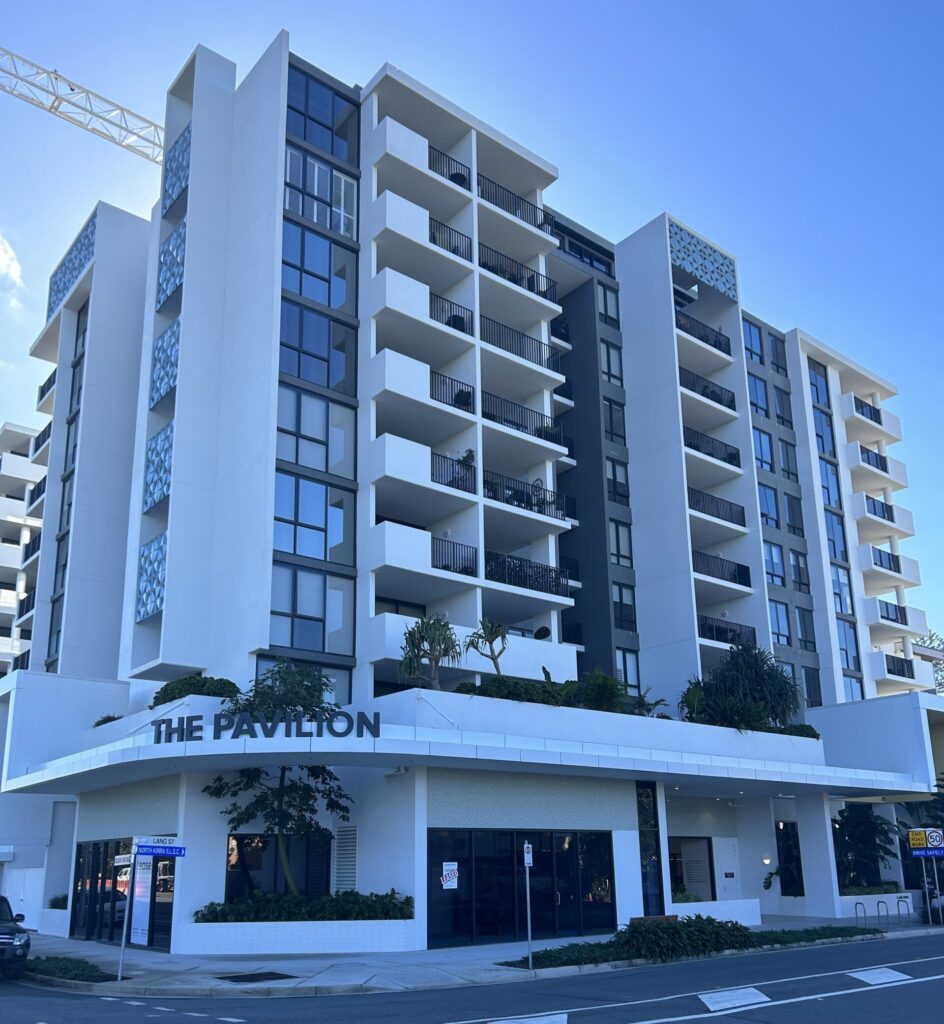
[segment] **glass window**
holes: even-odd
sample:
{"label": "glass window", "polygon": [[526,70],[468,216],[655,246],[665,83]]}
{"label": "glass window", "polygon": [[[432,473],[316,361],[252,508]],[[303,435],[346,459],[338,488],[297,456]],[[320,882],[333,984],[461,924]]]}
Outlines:
{"label": "glass window", "polygon": [[831,415],[818,408],[814,407],[812,411],[818,453],[835,458],[836,453],[834,435]]}
{"label": "glass window", "polygon": [[804,536],[804,532],[801,499],[791,494],[785,493],[784,497],[785,519],[788,532],[792,535],[801,537]]}
{"label": "glass window", "polygon": [[625,408],[623,404],[604,397],[603,402],[604,426],[604,435],[606,440],[625,445]]}
{"label": "glass window", "polygon": [[609,342],[601,341],[600,346],[602,380],[621,386],[623,385],[622,351],[621,347]]}
{"label": "glass window", "polygon": [[844,674],[843,677],[845,700],[850,702],[864,699],[863,685],[862,680],[855,677]]}
{"label": "glass window", "polygon": [[798,645],[801,650],[812,652],[816,652],[815,631],[814,620],[812,610],[800,607],[796,607],[797,625],[797,631]]}
{"label": "glass window", "polygon": [[643,912],[645,916],[656,916],[664,914],[665,910],[663,891],[661,846],[658,807],[658,796],[655,782],[640,782],[635,783],[639,832],[640,859],[642,882]]}
{"label": "glass window", "polygon": [[787,376],[787,361],[785,340],[771,333],[768,333],[768,342],[772,369],[777,373],[783,376]]}
{"label": "glass window", "polygon": [[280,352],[280,371],[310,382],[348,394],[355,392],[355,367],[356,335],[353,329],[332,319],[324,314],[301,306],[284,298],[281,305]]}
{"label": "glass window", "polygon": [[754,413],[765,418],[769,418],[769,410],[767,384],[764,380],[752,374],[748,374],[749,394],[751,408]]}
{"label": "glass window", "polygon": [[793,588],[801,593],[810,593],[810,581],[807,558],[806,554],[795,550],[791,549],[789,555],[791,570],[791,576]]}
{"label": "glass window", "polygon": [[59,528],[60,533],[70,528],[75,474],[71,474],[63,479]]}
{"label": "glass window", "polygon": [[796,668],[794,664],[777,659],[777,664],[794,684],[796,683]]}
{"label": "glass window", "polygon": [[758,484],[758,490],[761,520],[763,525],[779,529],[779,514],[777,493],[775,489],[763,484]]}
{"label": "glass window", "polygon": [[824,505],[838,508],[842,507],[839,479],[837,465],[823,458],[819,458],[822,496]]}
{"label": "glass window", "polygon": [[67,422],[67,428],[65,448],[65,453],[64,472],[68,472],[75,464],[77,449],[79,419],[77,415]]}
{"label": "glass window", "polygon": [[353,315],[356,310],[356,256],[354,252],[329,240],[316,232],[299,226],[287,220],[283,222],[282,287],[313,301]]}
{"label": "glass window", "polygon": [[822,696],[819,669],[812,667],[803,667],[803,674],[806,704],[807,707],[818,707],[822,706]]}
{"label": "glass window", "polygon": [[748,359],[759,364],[763,364],[764,360],[762,342],[762,335],[760,327],[744,318],[742,324],[745,353]]}
{"label": "glass window", "polygon": [[69,416],[79,410],[81,404],[81,400],[84,372],[84,358],[78,360],[72,368],[71,391],[69,409]]}
{"label": "glass window", "polygon": [[57,594],[63,591],[65,583],[65,579],[68,561],[69,539],[68,535],[60,538],[57,543],[53,593]]}
{"label": "glass window", "polygon": [[843,669],[857,672],[861,670],[856,633],[854,624],[844,619],[836,619],[839,638],[840,661]]}
{"label": "glass window", "polygon": [[774,468],[772,449],[772,439],[770,434],[755,427],[753,430],[753,443],[756,468],[773,472]]}
{"label": "glass window", "polygon": [[787,479],[794,482],[798,482],[798,470],[796,452],[796,445],[779,438],[779,445],[780,467],[782,476]]}
{"label": "glass window", "polygon": [[764,550],[766,578],[768,583],[781,587],[785,586],[785,570],[782,546],[768,541],[764,541]]}
{"label": "glass window", "polygon": [[628,506],[629,502],[628,467],[626,463],[607,457],[606,461],[607,477],[607,490],[609,500],[615,503]]}
{"label": "glass window", "polygon": [[814,404],[829,406],[829,392],[826,366],[810,358],[808,362],[808,367],[811,398]]}
{"label": "glass window", "polygon": [[629,524],[615,519],[609,519],[609,547],[611,563],[625,567],[632,567],[631,533]]}
{"label": "glass window", "polygon": [[285,155],[285,183],[284,206],[286,210],[333,231],[351,238],[356,238],[357,184],[354,179],[335,170],[311,154],[291,145],[287,145]]}
{"label": "glass window", "polygon": [[[254,894],[276,893],[288,894],[289,890],[276,835],[269,835],[240,833],[228,837],[227,869],[225,879],[225,902],[229,903]],[[312,833],[305,836],[285,836],[285,852],[294,880],[302,895],[312,898],[330,895],[331,835],[322,833]]]}
{"label": "glass window", "polygon": [[638,664],[638,654],[633,650],[617,647],[615,653],[616,675],[618,680],[624,684],[627,693],[636,696],[640,695],[640,686]]}
{"label": "glass window", "polygon": [[331,487],[319,482],[280,471],[276,473],[276,486],[274,544],[275,550],[310,558],[331,561],[347,565],[354,565],[355,495],[351,492]]}
{"label": "glass window", "polygon": [[52,600],[50,608],[50,618],[47,651],[47,659],[54,659],[58,657],[60,650],[64,598],[60,595]]}
{"label": "glass window", "polygon": [[352,479],[355,475],[355,410],[286,384],[279,384],[277,455],[278,459]]}
{"label": "glass window", "polygon": [[599,319],[610,326],[618,328],[619,324],[618,291],[598,281],[597,286]]}
{"label": "glass window", "polygon": [[314,570],[277,563],[273,566],[270,638],[272,646],[287,647],[349,655],[353,655],[353,639],[354,579],[331,576]]}
{"label": "glass window", "polygon": [[848,556],[843,517],[827,509],[824,515],[828,549],[830,559],[848,562]]}
{"label": "glass window", "polygon": [[791,642],[789,610],[789,606],[781,601],[769,600],[770,622],[773,642],[780,645],[789,646]]}
{"label": "glass window", "polygon": [[831,578],[834,601],[834,608],[837,613],[850,615],[854,614],[850,574],[845,568],[835,565],[831,565]]}
{"label": "glass window", "polygon": [[88,319],[89,309],[89,303],[87,300],[80,309],[77,315],[73,358],[77,358],[84,354],[87,332]]}
{"label": "glass window", "polygon": [[634,599],[634,587],[620,583],[613,583],[611,587],[615,628],[636,631],[636,619]]}
{"label": "glass window", "polygon": [[789,393],[774,386],[775,410],[776,420],[779,425],[792,429],[793,423],[791,401]]}
{"label": "glass window", "polygon": [[349,163],[357,164],[358,120],[358,108],[327,85],[295,67],[289,67],[287,132]]}
{"label": "glass window", "polygon": [[804,897],[805,892],[801,851],[797,822],[777,820],[775,832],[776,836],[777,858],[780,874],[780,890],[783,897]]}

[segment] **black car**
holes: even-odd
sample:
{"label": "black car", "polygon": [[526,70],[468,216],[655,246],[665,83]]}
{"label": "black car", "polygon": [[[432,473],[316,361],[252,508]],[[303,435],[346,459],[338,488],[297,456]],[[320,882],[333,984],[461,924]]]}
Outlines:
{"label": "black car", "polygon": [[0,969],[4,975],[18,977],[23,973],[30,950],[30,941],[29,932],[19,924],[25,919],[22,914],[14,914],[7,897],[0,896]]}

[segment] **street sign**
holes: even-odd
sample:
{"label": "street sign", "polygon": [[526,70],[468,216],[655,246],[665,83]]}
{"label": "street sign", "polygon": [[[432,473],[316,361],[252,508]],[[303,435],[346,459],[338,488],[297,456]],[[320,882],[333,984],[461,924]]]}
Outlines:
{"label": "street sign", "polygon": [[524,843],[523,849],[524,865],[525,867],[529,868],[533,867],[533,851],[532,844],[528,843]]}
{"label": "street sign", "polygon": [[182,857],[186,856],[186,847],[182,846],[161,845],[155,844],[138,844],[135,849],[136,856]]}
{"label": "street sign", "polygon": [[131,866],[133,859],[133,854],[125,854],[123,855],[116,855],[114,858],[114,865],[117,867]]}
{"label": "street sign", "polygon": [[925,829],[911,829],[908,833],[909,848],[913,851],[919,849],[925,849],[928,845],[926,831]]}
{"label": "street sign", "polygon": [[944,848],[944,830],[938,829],[926,829],[927,847],[934,849],[940,849]]}
{"label": "street sign", "polygon": [[912,849],[911,852],[912,856],[931,859],[944,859],[944,848],[935,848],[933,849]]}

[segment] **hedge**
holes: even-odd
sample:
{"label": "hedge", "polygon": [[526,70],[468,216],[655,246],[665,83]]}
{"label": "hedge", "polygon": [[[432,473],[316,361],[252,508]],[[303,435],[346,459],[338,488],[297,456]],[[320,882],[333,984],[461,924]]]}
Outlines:
{"label": "hedge", "polygon": [[64,956],[31,957],[26,963],[26,969],[29,973],[51,978],[90,982],[101,982],[115,980],[115,976],[101,971],[98,966],[87,960],[80,958]]}
{"label": "hedge", "polygon": [[194,920],[199,923],[220,923],[286,921],[406,920],[414,918],[414,901],[412,896],[402,896],[392,889],[387,893],[362,893],[350,891],[341,891],[322,897],[291,896],[287,894],[254,892],[248,896],[226,903],[212,902],[194,913]]}
{"label": "hedge", "polygon": [[152,709],[190,695],[210,696],[226,698],[238,697],[240,691],[237,685],[228,679],[223,678],[205,677],[197,675],[189,675],[167,683],[160,687],[155,694],[150,707]]}

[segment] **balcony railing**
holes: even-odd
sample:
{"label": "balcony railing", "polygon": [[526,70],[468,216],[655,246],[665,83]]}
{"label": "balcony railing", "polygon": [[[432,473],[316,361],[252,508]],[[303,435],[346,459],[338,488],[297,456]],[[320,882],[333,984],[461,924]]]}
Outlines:
{"label": "balcony railing", "polygon": [[32,439],[31,455],[35,456],[38,452],[49,440],[51,436],[52,426],[51,421]]}
{"label": "balcony railing", "polygon": [[24,670],[28,670],[30,663],[30,650],[26,650],[17,655],[12,662],[11,671]]}
{"label": "balcony railing", "polygon": [[886,667],[889,674],[910,679],[914,679],[914,668],[913,661],[894,655],[886,654]]}
{"label": "balcony railing", "polygon": [[431,452],[431,478],[433,482],[469,493],[476,493],[476,479],[475,466],[436,452]]}
{"label": "balcony railing", "polygon": [[37,403],[40,403],[49,393],[56,384],[57,370],[55,367],[47,378],[38,388]]}
{"label": "balcony railing", "polygon": [[895,520],[893,505],[867,495],[865,499],[866,511],[889,522],[894,522]]}
{"label": "balcony railing", "polygon": [[891,552],[872,546],[872,555],[873,565],[895,573],[901,573],[901,565],[900,556]]}
{"label": "balcony railing", "polygon": [[433,146],[429,144],[428,165],[430,170],[464,189],[471,191],[471,171],[469,167]]}
{"label": "balcony railing", "polygon": [[30,559],[39,551],[41,542],[42,532],[41,530],[35,533],[25,547],[23,554],[23,561],[24,565]]}
{"label": "balcony railing", "polygon": [[511,353],[546,369],[560,373],[560,353],[548,345],[523,332],[484,316],[480,316],[480,335],[482,340],[498,348]]}
{"label": "balcony railing", "polygon": [[681,386],[687,390],[700,395],[730,410],[736,410],[736,398],[734,392],[681,366],[679,366],[679,379]]}
{"label": "balcony railing", "polygon": [[479,260],[480,266],[498,276],[549,301],[556,303],[557,297],[557,282],[520,262],[481,243],[479,247]]}
{"label": "balcony railing", "polygon": [[708,493],[689,487],[688,492],[688,503],[690,509],[743,527],[746,523],[745,510],[743,506]]}
{"label": "balcony railing", "polygon": [[430,397],[436,401],[473,414],[475,410],[475,388],[464,382],[431,370],[430,375]]}
{"label": "balcony railing", "polygon": [[568,580],[580,582],[581,576],[579,560],[571,556],[559,555],[558,560],[559,567],[568,573]]}
{"label": "balcony railing", "polygon": [[549,212],[481,174],[477,174],[479,197],[496,206],[515,217],[549,234],[554,233],[554,218]]}
{"label": "balcony railing", "polygon": [[477,549],[469,545],[437,537],[431,537],[431,563],[433,568],[445,571],[449,571],[468,576],[477,576]]}
{"label": "balcony railing", "polygon": [[562,642],[574,645],[583,646],[583,634],[582,623],[578,622],[574,622],[562,621],[560,634]]}
{"label": "balcony railing", "polygon": [[30,487],[27,492],[26,503],[27,508],[32,507],[45,493],[47,485],[47,477],[45,476]]}
{"label": "balcony railing", "polygon": [[430,319],[471,336],[474,332],[474,315],[472,310],[434,293],[430,293]]}
{"label": "balcony railing", "polygon": [[486,550],[485,563],[485,578],[491,581],[560,596],[567,596],[569,588],[568,573],[558,567],[535,562],[525,558]]}
{"label": "balcony railing", "polygon": [[692,554],[694,572],[731,583],[746,587],[751,587],[750,567],[719,556],[699,551],[693,549]]}
{"label": "balcony railing", "polygon": [[559,445],[563,442],[561,429],[551,417],[514,402],[484,391],[482,391],[482,417],[488,420]]}
{"label": "balcony railing", "polygon": [[431,243],[471,263],[472,257],[472,241],[471,237],[431,217],[429,221],[429,239]]}
{"label": "balcony railing", "polygon": [[703,615],[698,615],[698,633],[701,638],[730,645],[739,644],[756,645],[756,631],[753,627]]}
{"label": "balcony railing", "polygon": [[26,594],[18,601],[17,610],[17,618],[21,618],[26,615],[34,609],[36,601],[36,593],[35,589]]}
{"label": "balcony railing", "polygon": [[680,310],[675,310],[675,319],[677,328],[683,331],[729,356],[731,355],[731,345],[729,337]]}
{"label": "balcony railing", "polygon": [[551,335],[565,342],[570,342],[570,328],[568,320],[564,315],[560,315],[551,320],[550,327]]}
{"label": "balcony railing", "polygon": [[884,620],[904,625],[908,624],[907,609],[895,603],[880,600],[878,603],[880,617]]}
{"label": "balcony railing", "polygon": [[854,395],[854,408],[857,413],[880,425],[882,424],[882,414],[879,408]]}
{"label": "balcony railing", "polygon": [[886,473],[888,472],[888,461],[886,456],[863,445],[860,445],[860,454],[863,462],[880,471]]}
{"label": "balcony railing", "polygon": [[741,465],[739,449],[715,438],[688,427],[683,427],[684,445],[690,449],[711,457],[730,465],[737,467]]}
{"label": "balcony railing", "polygon": [[485,469],[483,477],[484,495],[488,498],[512,506],[563,520],[576,517],[576,500],[570,495],[565,495],[546,489],[540,479],[530,483]]}

